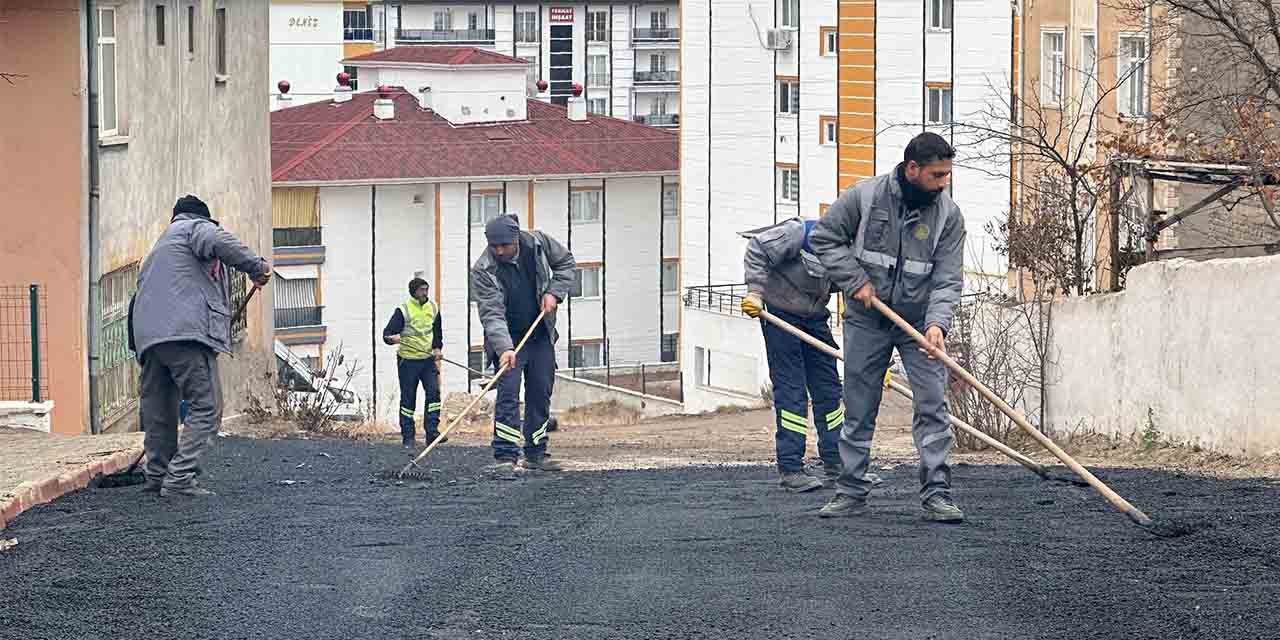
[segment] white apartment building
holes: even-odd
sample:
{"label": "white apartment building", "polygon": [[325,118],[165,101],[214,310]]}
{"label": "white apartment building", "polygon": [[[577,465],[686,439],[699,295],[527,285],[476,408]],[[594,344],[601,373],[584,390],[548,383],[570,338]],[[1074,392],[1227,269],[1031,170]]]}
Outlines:
{"label": "white apartment building", "polygon": [[977,160],[1001,149],[969,144],[956,124],[1007,98],[996,94],[1011,83],[1013,9],[1008,0],[772,0],[745,3],[733,0],[685,0],[682,5],[681,187],[684,307],[681,313],[685,411],[703,411],[730,402],[757,402],[768,375],[759,328],[735,312],[741,288],[744,241],[737,233],[795,216],[818,218],[843,190],[862,179],[894,170],[910,137],[930,129],[954,141],[959,151],[951,193],[967,218],[966,279],[970,285],[1002,285],[1006,268],[985,228],[1007,216],[1011,183],[999,165]]}
{"label": "white apartment building", "polygon": [[[327,98],[337,73],[344,70],[341,60],[394,46],[472,46],[528,60],[528,95],[535,95],[538,80],[549,82],[552,103],[565,105],[575,83],[584,87],[587,111],[661,127],[675,127],[679,125],[680,33],[678,2],[594,2],[575,0],[536,3],[455,1],[343,2],[273,0],[272,5],[272,96],[278,95],[277,81],[289,80],[295,104]],[[345,70],[354,77],[357,90],[371,86],[349,64]]]}
{"label": "white apartment building", "polygon": [[[363,369],[355,381],[356,391],[376,403],[378,417],[394,413],[398,396],[394,348],[382,344],[381,331],[394,309],[408,297],[407,282],[416,275],[426,279],[441,310],[445,357],[482,370],[483,329],[470,298],[469,267],[486,247],[483,225],[502,211],[517,213],[525,227],[542,229],[571,248],[579,266],[574,295],[560,307],[558,361],[563,369],[675,361],[678,339],[677,137],[676,132],[586,113],[584,99],[570,97],[567,109],[542,98],[525,98],[526,64],[517,58],[471,47],[411,46],[384,50],[347,60],[367,85],[395,85],[372,91],[334,93],[328,101],[278,109],[272,113],[273,204],[276,246],[276,337],[304,358],[323,359],[340,347],[347,362],[358,361]],[[474,376],[446,364],[444,392],[466,391]]]}

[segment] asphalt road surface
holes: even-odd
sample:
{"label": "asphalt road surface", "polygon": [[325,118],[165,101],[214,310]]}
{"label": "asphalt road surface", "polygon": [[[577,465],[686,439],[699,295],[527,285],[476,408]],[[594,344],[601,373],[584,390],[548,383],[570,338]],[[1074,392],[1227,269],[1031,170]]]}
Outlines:
{"label": "asphalt road surface", "polygon": [[263,441],[221,438],[205,462],[212,499],[165,500],[130,488],[83,491],[24,513],[0,538],[17,538],[20,544],[0,554],[0,638],[447,638],[769,638],[969,639],[988,638],[1280,638],[1280,502],[1274,481],[1226,481],[1134,470],[1101,470],[1102,477],[1156,518],[1192,519],[1212,526],[1185,537],[1160,540],[1135,527],[1088,489],[1040,481],[1019,467],[958,466],[953,480],[969,521],[954,527],[920,521],[914,469],[905,465],[881,471],[887,482],[864,517],[832,521],[813,516],[830,491],[795,496],[780,491],[767,467],[703,468],[526,475],[515,481],[491,480],[483,471],[492,461],[485,449],[446,446],[428,458],[433,480],[397,486],[373,480],[372,473],[399,468],[407,458],[396,447],[339,441]]}

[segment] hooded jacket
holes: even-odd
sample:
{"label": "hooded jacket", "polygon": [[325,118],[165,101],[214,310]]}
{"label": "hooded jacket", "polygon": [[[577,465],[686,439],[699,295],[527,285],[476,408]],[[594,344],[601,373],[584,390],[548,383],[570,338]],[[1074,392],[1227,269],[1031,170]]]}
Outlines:
{"label": "hooded jacket", "polygon": [[765,229],[749,240],[744,257],[744,279],[750,293],[759,294],[769,307],[807,318],[826,318],[829,314],[827,306],[834,288],[826,273],[826,269],[806,245],[807,223],[798,216]]}
{"label": "hooded jacket", "polygon": [[267,272],[269,263],[207,217],[189,213],[178,213],[155,245],[141,267],[137,290],[130,305],[129,318],[130,345],[140,360],[149,348],[165,342],[192,341],[203,344],[216,352],[230,353],[229,266],[256,278]]}

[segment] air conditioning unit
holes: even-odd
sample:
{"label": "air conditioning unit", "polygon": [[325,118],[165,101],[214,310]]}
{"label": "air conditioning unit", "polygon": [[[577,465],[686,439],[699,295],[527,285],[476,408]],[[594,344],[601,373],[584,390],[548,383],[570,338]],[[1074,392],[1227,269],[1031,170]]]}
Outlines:
{"label": "air conditioning unit", "polygon": [[766,48],[770,50],[788,50],[792,47],[794,31],[784,29],[768,29],[766,36]]}

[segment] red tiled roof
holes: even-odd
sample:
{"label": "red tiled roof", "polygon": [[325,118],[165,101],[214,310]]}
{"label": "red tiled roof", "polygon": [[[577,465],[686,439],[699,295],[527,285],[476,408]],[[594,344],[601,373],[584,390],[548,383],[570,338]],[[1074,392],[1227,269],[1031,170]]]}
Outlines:
{"label": "red tiled roof", "polygon": [[675,172],[678,168],[678,142],[676,133],[610,117],[591,115],[584,122],[569,121],[565,108],[529,98],[527,121],[455,126],[436,113],[420,109],[416,98],[399,88],[393,88],[395,118],[380,122],[371,115],[376,92],[357,93],[346,103],[318,102],[271,112],[272,181],[277,182],[329,182],[517,176],[588,175],[622,173]]}
{"label": "red tiled roof", "polygon": [[473,47],[426,45],[413,45],[396,47],[353,57],[344,60],[343,64],[350,66],[354,63],[365,62],[382,62],[453,65],[528,64],[527,60]]}

